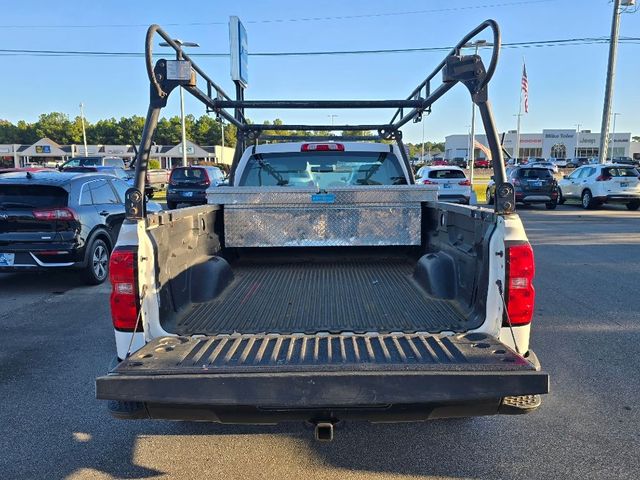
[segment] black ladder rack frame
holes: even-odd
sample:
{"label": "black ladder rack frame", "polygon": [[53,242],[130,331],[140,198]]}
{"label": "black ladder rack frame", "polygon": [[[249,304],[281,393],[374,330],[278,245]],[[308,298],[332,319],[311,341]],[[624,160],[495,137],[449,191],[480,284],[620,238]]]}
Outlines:
{"label": "black ladder rack frame", "polygon": [[[236,166],[247,145],[260,139],[289,139],[294,138],[275,135],[264,135],[263,131],[284,131],[307,130],[333,132],[342,130],[342,136],[330,135],[312,139],[369,140],[393,140],[398,144],[408,171],[412,172],[402,141],[401,127],[412,121],[416,123],[423,120],[423,115],[431,113],[431,106],[458,83],[465,85],[470,93],[472,100],[478,107],[491,153],[496,184],[496,212],[503,214],[514,212],[515,202],[513,187],[507,183],[502,150],[488,97],[488,85],[495,72],[500,50],[500,31],[497,23],[490,19],[483,22],[464,36],[435,68],[405,99],[397,100],[244,100],[244,88],[236,82],[236,99],[232,98],[202,70],[159,25],[151,25],[146,33],[145,52],[145,61],[150,84],[150,102],[136,161],[135,187],[127,193],[127,219],[134,220],[142,218],[144,210],[144,199],[140,192],[144,191],[146,173],[152,141],[157,125],[161,109],[166,106],[169,94],[177,87],[183,88],[206,106],[207,112],[212,112],[237,128],[237,143],[230,176],[232,182]],[[244,109],[396,109],[390,121],[382,124],[346,125],[261,125],[248,123]],[[176,59],[189,62],[192,77],[188,80],[172,80],[167,78],[167,60],[161,59],[153,64],[153,40],[156,33],[175,51]],[[462,55],[461,50],[469,41],[488,28],[493,36],[491,60],[486,70],[480,55]],[[362,137],[355,134],[349,136],[349,132],[366,131],[376,131],[373,137]],[[432,83],[440,73],[443,79],[434,89]],[[197,78],[205,82],[205,92],[197,86]],[[310,137],[294,137],[311,141]]]}

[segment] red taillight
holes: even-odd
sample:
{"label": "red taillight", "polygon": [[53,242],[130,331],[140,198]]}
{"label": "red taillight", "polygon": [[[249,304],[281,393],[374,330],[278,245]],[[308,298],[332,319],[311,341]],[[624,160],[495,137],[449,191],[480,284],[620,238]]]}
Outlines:
{"label": "red taillight", "polygon": [[339,143],[306,143],[301,146],[301,152],[320,151],[344,151],[344,145]]}
{"label": "red taillight", "polygon": [[599,181],[608,181],[612,179],[612,177],[610,176],[600,175],[594,180]]}
{"label": "red taillight", "polygon": [[[109,269],[110,279],[112,286],[112,290],[110,298],[111,308],[111,314],[114,327],[118,330],[123,331],[133,331],[136,326],[140,306],[139,301],[137,278],[137,247],[116,247],[111,254]],[[136,331],[142,331],[141,323]]]}
{"label": "red taillight", "polygon": [[69,221],[76,220],[75,212],[69,208],[54,208],[52,209],[39,209],[32,212],[34,217],[38,220],[53,221],[58,220]]}
{"label": "red taillight", "polygon": [[[533,280],[535,273],[535,269],[533,251],[531,245],[527,243],[525,244],[512,246],[507,248],[507,277],[506,298],[507,312],[511,325],[525,325],[530,323],[533,315],[535,300],[535,290],[533,286]],[[504,326],[509,326],[506,321]]]}
{"label": "red taillight", "polygon": [[464,186],[471,186],[471,183],[469,179],[465,179],[465,180],[459,182],[459,185]]}
{"label": "red taillight", "polygon": [[428,179],[426,179],[421,182],[426,185],[436,184],[437,183]]}
{"label": "red taillight", "polygon": [[205,179],[199,184],[203,185],[207,187],[211,185],[210,179],[207,170],[203,170],[205,169],[201,170],[203,171]]}

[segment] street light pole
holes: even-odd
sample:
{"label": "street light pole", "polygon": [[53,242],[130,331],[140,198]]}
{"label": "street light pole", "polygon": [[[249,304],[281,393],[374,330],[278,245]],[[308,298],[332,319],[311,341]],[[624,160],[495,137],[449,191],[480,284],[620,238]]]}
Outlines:
{"label": "street light pole", "polygon": [[83,108],[84,106],[82,102],[79,104],[81,116],[81,121],[83,137],[84,149],[85,153],[85,157],[88,156],[88,150],[86,134],[84,115],[84,111]]}
{"label": "street light pole", "polygon": [[613,113],[613,121],[612,132],[609,144],[609,158],[613,161],[615,142],[616,120],[617,116],[621,115],[621,113]]}
{"label": "street light pole", "polygon": [[334,124],[334,118],[340,116],[336,114],[328,114],[330,115],[326,115],[331,119],[331,126],[335,125]]}
{"label": "street light pole", "polygon": [[[184,105],[184,91],[183,87],[179,87],[180,91],[180,99],[181,121],[182,164],[183,168],[187,166],[187,156],[186,133],[186,125]],[[199,47],[200,45],[194,42],[186,42],[179,39],[174,39],[173,41],[181,47]],[[162,42],[158,45],[165,47],[171,46],[166,42]],[[178,59],[181,59],[181,54],[178,54]]]}
{"label": "street light pole", "polygon": [[574,153],[574,158],[576,158],[580,156],[579,153],[579,140],[580,130],[581,124],[579,123],[577,124],[576,125],[577,128],[576,133],[576,147]]}
{"label": "street light pole", "polygon": [[[470,129],[470,148],[468,157],[470,173],[470,182],[473,186],[474,178],[475,148],[475,104],[472,99],[471,131]],[[466,47],[475,47],[475,55],[478,55],[479,47],[482,46],[489,46],[490,44],[485,40],[480,39],[475,42],[468,43],[463,46]]]}

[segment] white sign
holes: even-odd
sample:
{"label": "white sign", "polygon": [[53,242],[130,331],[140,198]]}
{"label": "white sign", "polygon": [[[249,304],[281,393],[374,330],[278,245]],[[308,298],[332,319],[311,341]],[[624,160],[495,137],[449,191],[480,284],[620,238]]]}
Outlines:
{"label": "white sign", "polygon": [[245,89],[248,85],[248,47],[247,34],[244,27],[237,16],[231,16],[229,22],[229,27],[231,66],[231,74],[232,80],[240,82]]}
{"label": "white sign", "polygon": [[185,60],[167,60],[167,79],[170,80],[187,81],[191,79],[191,65],[189,61]]}

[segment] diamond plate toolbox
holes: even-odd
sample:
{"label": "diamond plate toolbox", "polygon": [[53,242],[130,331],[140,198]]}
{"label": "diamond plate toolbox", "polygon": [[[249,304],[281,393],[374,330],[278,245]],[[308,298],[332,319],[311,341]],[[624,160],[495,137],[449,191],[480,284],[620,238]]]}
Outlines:
{"label": "diamond plate toolbox", "polygon": [[400,185],[396,186],[370,186],[338,188],[320,192],[313,188],[251,187],[220,187],[208,195],[208,204],[222,204],[224,213],[225,245],[229,247],[345,246],[419,245],[421,241],[421,203],[437,200],[437,188],[433,186]]}

